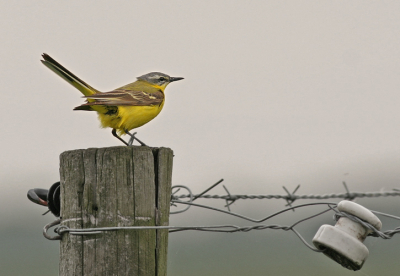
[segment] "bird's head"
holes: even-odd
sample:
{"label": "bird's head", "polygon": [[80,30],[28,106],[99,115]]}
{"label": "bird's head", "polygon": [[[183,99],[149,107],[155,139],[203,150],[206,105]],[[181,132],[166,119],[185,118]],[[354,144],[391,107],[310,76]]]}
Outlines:
{"label": "bird's head", "polygon": [[141,76],[136,79],[143,81],[144,81],[152,85],[153,86],[160,88],[164,91],[165,88],[169,83],[184,79],[181,77],[170,77],[170,76],[163,73],[157,72],[152,72]]}

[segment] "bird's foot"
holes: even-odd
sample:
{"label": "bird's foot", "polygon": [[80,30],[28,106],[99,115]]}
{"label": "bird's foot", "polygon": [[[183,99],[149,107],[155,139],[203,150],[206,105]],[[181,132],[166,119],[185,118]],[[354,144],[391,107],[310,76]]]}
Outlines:
{"label": "bird's foot", "polygon": [[136,139],[141,145],[142,146],[148,146],[145,143],[140,140],[135,136],[138,133],[136,132],[132,133],[134,134],[129,133],[129,131],[125,131],[127,135],[128,134],[130,137],[130,138],[128,142],[128,146],[132,146],[133,143]]}

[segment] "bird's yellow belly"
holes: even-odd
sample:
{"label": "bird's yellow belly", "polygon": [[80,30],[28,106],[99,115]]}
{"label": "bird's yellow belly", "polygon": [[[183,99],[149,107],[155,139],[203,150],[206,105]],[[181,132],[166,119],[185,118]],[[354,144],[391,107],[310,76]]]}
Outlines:
{"label": "bird's yellow belly", "polygon": [[102,127],[110,127],[118,130],[118,134],[121,135],[125,134],[125,130],[130,130],[141,126],[147,123],[153,119],[159,114],[163,107],[164,103],[163,101],[162,104],[155,106],[118,106],[118,114],[112,115],[106,115],[99,112],[99,118],[101,122]]}

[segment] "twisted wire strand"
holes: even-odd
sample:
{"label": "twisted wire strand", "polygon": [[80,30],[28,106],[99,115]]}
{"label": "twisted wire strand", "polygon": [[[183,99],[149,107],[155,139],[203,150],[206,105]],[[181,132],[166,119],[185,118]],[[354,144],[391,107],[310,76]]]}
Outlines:
{"label": "twisted wire strand", "polygon": [[[242,199],[283,199],[287,200],[310,199],[315,199],[319,200],[332,199],[366,198],[379,197],[400,196],[400,192],[395,191],[393,192],[360,192],[340,193],[336,193],[317,195],[312,194],[306,195],[253,195],[191,195],[196,198],[213,199],[235,200]],[[190,198],[191,194],[183,194],[181,195],[175,195],[172,199]]]}
{"label": "twisted wire strand", "polygon": [[388,230],[383,232],[375,228],[374,226],[367,222],[357,217],[345,212],[340,212],[332,208],[332,209],[335,213],[334,217],[336,221],[341,217],[346,217],[362,225],[366,228],[372,231],[372,232],[368,234],[368,236],[377,237],[379,237],[383,239],[390,239],[396,234],[400,233],[400,227],[398,227],[392,230]]}
{"label": "twisted wire strand", "polygon": [[[180,203],[213,210],[244,219],[252,222],[259,223],[265,221],[285,212],[300,208],[319,205],[327,205],[330,207],[318,213],[302,219],[289,226],[284,226],[275,224],[269,225],[258,225],[241,227],[234,225],[224,225],[202,226],[132,226],[110,227],[89,228],[81,229],[73,229],[63,225],[58,227],[55,231],[59,236],[48,238],[53,240],[60,239],[63,234],[68,233],[72,235],[83,235],[100,234],[104,231],[131,230],[168,229],[170,233],[191,230],[210,232],[230,233],[237,232],[248,232],[254,230],[263,230],[268,229],[290,231],[294,232],[299,239],[310,249],[316,252],[324,252],[317,249],[310,245],[294,227],[300,223],[318,216],[331,210],[336,207],[336,203],[311,203],[294,206],[279,211],[261,219],[255,219],[221,209],[199,204],[195,204],[191,202],[174,201],[174,203]],[[49,237],[45,232],[45,237]],[[60,223],[60,219],[56,222]],[[50,228],[46,226],[45,229]],[[51,223],[54,225],[55,222]]]}
{"label": "twisted wire strand", "polygon": [[[54,240],[60,239],[63,234],[68,233],[74,235],[81,235],[100,234],[106,231],[129,230],[168,229],[170,233],[191,230],[209,232],[229,233],[238,232],[249,232],[253,230],[264,230],[269,229],[276,230],[291,231],[310,249],[316,252],[323,252],[323,250],[318,250],[307,242],[304,238],[294,227],[303,222],[321,215],[329,211],[334,211],[335,213],[334,218],[338,219],[343,216],[362,224],[363,226],[372,231],[369,235],[375,237],[379,237],[385,239],[390,239],[396,234],[400,233],[400,227],[382,232],[378,230],[370,224],[356,217],[344,212],[340,212],[336,209],[337,203],[325,202],[302,204],[281,210],[261,219],[255,219],[221,209],[204,205],[188,202],[174,201],[174,203],[179,203],[213,210],[237,217],[256,223],[260,223],[286,212],[295,209],[319,205],[326,205],[328,208],[310,216],[303,218],[288,226],[273,224],[269,225],[261,224],[250,226],[246,226],[242,227],[234,225],[222,225],[200,226],[132,226],[110,227],[91,228],[81,229],[72,229],[64,225],[58,227],[55,231],[60,236],[50,237],[47,234],[47,238]],[[396,219],[400,220],[400,218],[380,212],[372,211],[373,212]],[[45,227],[46,231],[44,233],[46,237],[48,228],[60,223],[60,220],[51,223],[50,227]]]}

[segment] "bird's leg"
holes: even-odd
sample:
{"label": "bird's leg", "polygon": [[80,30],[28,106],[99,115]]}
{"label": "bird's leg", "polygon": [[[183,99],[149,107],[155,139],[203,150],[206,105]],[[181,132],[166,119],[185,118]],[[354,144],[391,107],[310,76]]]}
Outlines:
{"label": "bird's leg", "polygon": [[136,137],[134,136],[138,133],[136,132],[135,131],[132,135],[128,130],[125,130],[126,134],[127,134],[131,137],[128,143],[129,147],[130,146],[133,144],[134,140],[137,140],[141,145],[142,146],[147,146],[147,145]]}
{"label": "bird's leg", "polygon": [[126,133],[131,136],[130,137],[130,138],[128,142],[129,145],[132,145],[135,139],[135,134],[136,136],[137,132],[135,132],[132,134],[128,132]]}
{"label": "bird's leg", "polygon": [[117,129],[113,129],[112,132],[113,136],[120,140],[122,142],[127,146],[129,146],[129,144],[124,141],[121,137],[117,135],[116,130]]}

